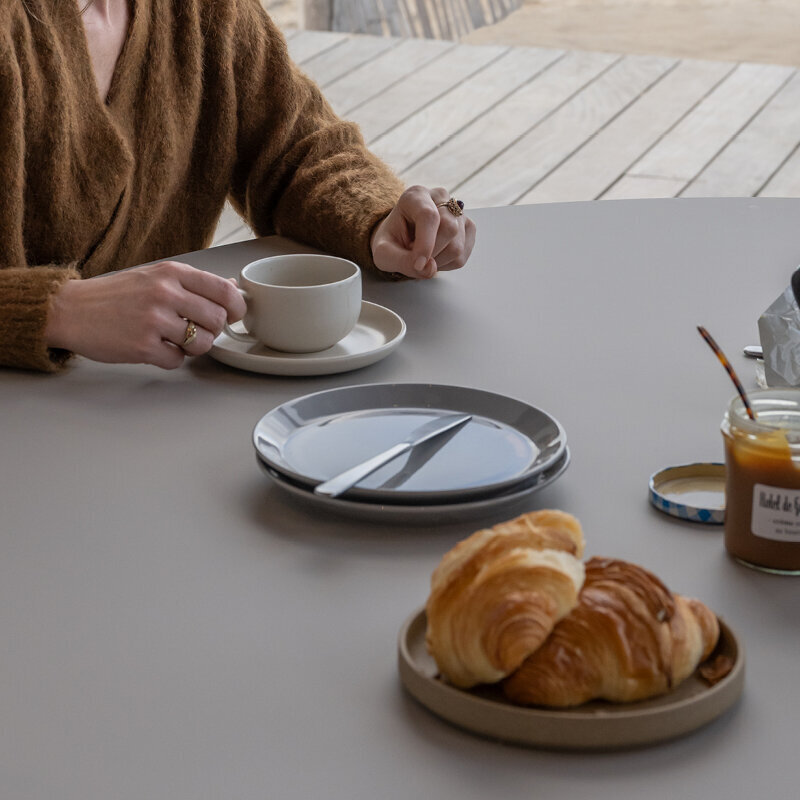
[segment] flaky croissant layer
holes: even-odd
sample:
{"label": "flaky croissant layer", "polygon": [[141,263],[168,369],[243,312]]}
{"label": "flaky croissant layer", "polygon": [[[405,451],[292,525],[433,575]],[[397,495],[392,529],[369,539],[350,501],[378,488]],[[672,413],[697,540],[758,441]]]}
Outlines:
{"label": "flaky croissant layer", "polygon": [[586,563],[586,578],[576,606],[554,628],[542,646],[528,656],[519,668],[503,682],[504,694],[515,703],[556,707],[576,706],[593,699],[621,702],[635,701],[665,693],[687,678],[713,650],[719,637],[719,626],[716,616],[700,601],[672,594],[657,577],[640,567],[620,560],[594,558]]}
{"label": "flaky croissant layer", "polygon": [[556,623],[576,605],[584,577],[584,568],[580,559],[584,546],[583,534],[577,519],[564,512],[548,510],[530,513],[489,529],[479,531],[461,542],[445,555],[432,576],[431,591],[426,608],[428,623],[426,644],[442,675],[455,685],[464,688],[478,684],[496,682],[508,675],[545,641]]}

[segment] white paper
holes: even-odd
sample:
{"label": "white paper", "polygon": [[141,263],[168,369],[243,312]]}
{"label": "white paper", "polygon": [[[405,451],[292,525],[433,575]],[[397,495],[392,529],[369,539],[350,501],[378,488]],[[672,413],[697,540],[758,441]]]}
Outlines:
{"label": "white paper", "polygon": [[783,386],[800,387],[800,310],[790,286],[779,296],[759,318],[758,326],[763,355],[766,384],[770,387]]}

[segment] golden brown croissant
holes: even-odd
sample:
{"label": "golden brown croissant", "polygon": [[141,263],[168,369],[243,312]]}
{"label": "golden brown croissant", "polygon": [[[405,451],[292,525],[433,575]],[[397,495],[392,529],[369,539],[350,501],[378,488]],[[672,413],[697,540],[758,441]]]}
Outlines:
{"label": "golden brown croissant", "polygon": [[455,685],[464,688],[480,683],[499,681],[519,666],[526,657],[540,646],[557,622],[576,605],[584,576],[581,559],[584,543],[581,526],[572,515],[558,511],[531,512],[494,528],[478,531],[458,544],[445,555],[433,574],[427,607],[427,645],[443,676]]}
{"label": "golden brown croissant", "polygon": [[546,642],[526,659],[517,671],[503,682],[503,691],[515,703],[556,707],[576,706],[595,698],[619,702],[639,700],[667,692],[688,677],[715,647],[719,634],[719,626],[715,615],[699,601],[672,594],[659,579],[641,567],[618,560],[594,558],[586,563],[586,576],[578,604],[553,630]]}

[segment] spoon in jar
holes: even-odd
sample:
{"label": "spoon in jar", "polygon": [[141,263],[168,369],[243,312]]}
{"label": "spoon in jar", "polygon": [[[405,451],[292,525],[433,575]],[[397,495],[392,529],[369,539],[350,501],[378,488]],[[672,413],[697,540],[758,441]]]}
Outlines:
{"label": "spoon in jar", "polygon": [[744,389],[734,369],[721,349],[713,338],[703,326],[698,326],[698,330],[700,334],[714,352],[726,370],[729,376],[733,382],[742,400],[748,415],[753,420],[757,419]]}

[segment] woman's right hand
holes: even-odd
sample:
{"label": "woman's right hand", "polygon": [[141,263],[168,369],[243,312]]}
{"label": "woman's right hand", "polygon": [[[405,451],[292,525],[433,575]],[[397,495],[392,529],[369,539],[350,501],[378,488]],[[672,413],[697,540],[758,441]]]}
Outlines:
{"label": "woman's right hand", "polygon": [[[177,261],[166,261],[157,264],[136,268],[88,279],[66,281],[52,298],[45,334],[48,347],[66,349],[96,361],[112,363],[146,363],[169,369],[179,367],[187,355],[199,355],[208,351],[227,322],[232,323],[242,318],[246,309],[244,301],[233,282]],[[182,347],[189,320],[195,322],[197,334],[193,342]]]}

